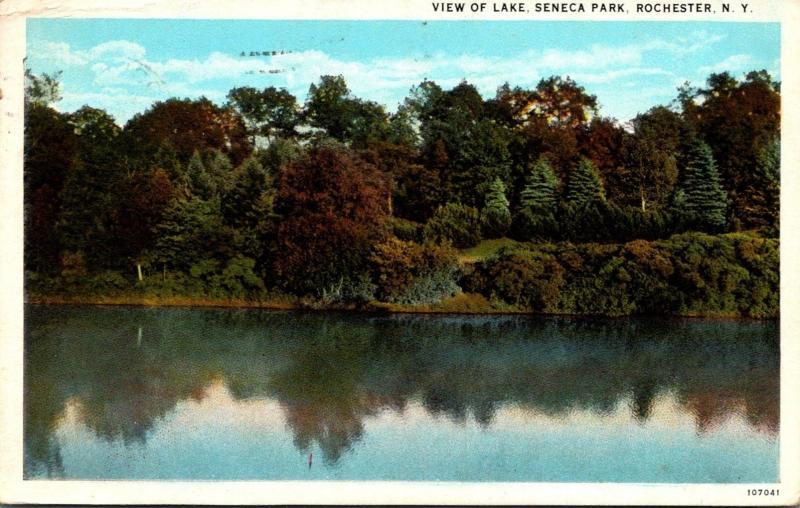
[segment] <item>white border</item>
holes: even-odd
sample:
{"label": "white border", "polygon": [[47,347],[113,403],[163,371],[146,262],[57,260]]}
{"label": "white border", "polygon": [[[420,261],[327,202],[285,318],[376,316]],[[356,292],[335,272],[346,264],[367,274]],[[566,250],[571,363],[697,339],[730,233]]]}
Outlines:
{"label": "white border", "polygon": [[[800,327],[796,297],[800,292],[800,260],[796,232],[800,230],[800,211],[796,199],[800,194],[799,155],[800,127],[800,96],[798,66],[789,64],[796,57],[790,53],[782,58],[782,128],[781,363],[780,484],[719,484],[505,483],[274,481],[268,482],[22,481],[22,347],[23,343],[22,232],[22,59],[25,53],[25,19],[32,16],[55,17],[330,19],[514,19],[580,20],[781,21],[782,48],[800,48],[800,0],[749,0],[753,13],[745,16],[675,15],[554,15],[450,14],[434,13],[428,0],[303,0],[291,4],[284,0],[245,0],[226,2],[209,0],[160,2],[141,0],[122,2],[82,0],[0,0],[0,173],[0,503],[157,504],[528,504],[733,505],[800,504],[800,411],[798,407],[800,344],[797,331]],[[747,488],[780,488],[780,497],[747,497]]]}

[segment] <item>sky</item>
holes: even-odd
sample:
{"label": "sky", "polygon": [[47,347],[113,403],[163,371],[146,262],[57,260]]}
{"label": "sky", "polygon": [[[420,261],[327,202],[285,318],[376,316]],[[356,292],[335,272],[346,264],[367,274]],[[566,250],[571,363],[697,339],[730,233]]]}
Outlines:
{"label": "sky", "polygon": [[465,79],[476,86],[484,97],[491,98],[502,83],[533,89],[540,79],[552,75],[569,76],[598,98],[601,114],[624,122],[656,105],[666,105],[675,98],[677,87],[687,81],[700,86],[711,72],[728,71],[740,78],[750,70],[767,69],[775,79],[780,79],[780,27],[778,23],[493,21],[337,21],[93,19],[29,18],[27,24],[27,64],[35,74],[61,71],[63,99],[54,106],[63,112],[73,111],[86,104],[107,110],[121,124],[160,99],[204,96],[221,105],[233,86],[285,87],[303,102],[311,84],[324,74],[343,75],[353,95],[385,105],[394,112],[413,86],[428,78],[448,89]]}

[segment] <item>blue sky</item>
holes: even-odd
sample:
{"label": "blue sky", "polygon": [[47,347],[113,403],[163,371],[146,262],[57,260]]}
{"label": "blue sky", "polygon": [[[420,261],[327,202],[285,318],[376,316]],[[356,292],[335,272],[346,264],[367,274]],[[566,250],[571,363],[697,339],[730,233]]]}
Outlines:
{"label": "blue sky", "polygon": [[[513,86],[533,87],[543,77],[553,75],[570,76],[598,97],[602,114],[625,121],[657,104],[668,104],[675,96],[676,87],[687,80],[699,86],[710,73],[726,70],[739,77],[751,69],[767,69],[775,78],[780,79],[780,25],[776,23],[483,21],[289,21],[255,20],[56,19],[31,18],[27,26],[28,64],[34,73],[62,71],[63,100],[56,105],[61,111],[73,111],[86,103],[109,111],[121,124],[159,99],[204,96],[223,104],[227,91],[236,86],[285,87],[303,102],[310,84],[324,74],[343,74],[354,95],[382,103],[393,111],[412,87],[427,77],[448,89],[464,79],[476,85],[485,97],[493,96],[497,87],[508,81]],[[250,56],[251,51],[285,51],[281,54]]]}

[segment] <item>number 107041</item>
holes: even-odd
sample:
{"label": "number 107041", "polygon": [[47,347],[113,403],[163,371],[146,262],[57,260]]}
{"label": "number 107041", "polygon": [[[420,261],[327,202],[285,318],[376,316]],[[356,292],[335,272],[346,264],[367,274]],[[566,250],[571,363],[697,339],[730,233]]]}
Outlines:
{"label": "number 107041", "polygon": [[747,489],[747,496],[779,496],[779,489]]}

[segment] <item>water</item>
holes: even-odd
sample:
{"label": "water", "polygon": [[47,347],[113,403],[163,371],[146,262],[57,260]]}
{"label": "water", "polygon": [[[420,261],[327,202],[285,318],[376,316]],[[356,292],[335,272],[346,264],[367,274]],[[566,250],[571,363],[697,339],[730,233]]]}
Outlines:
{"label": "water", "polygon": [[519,317],[415,316],[383,317],[350,314],[272,312],[252,310],[169,309],[27,306],[26,311],[25,402],[25,478],[255,480],[273,479],[603,482],[770,482],[778,480],[779,358],[776,322],[679,320],[581,320]]}

